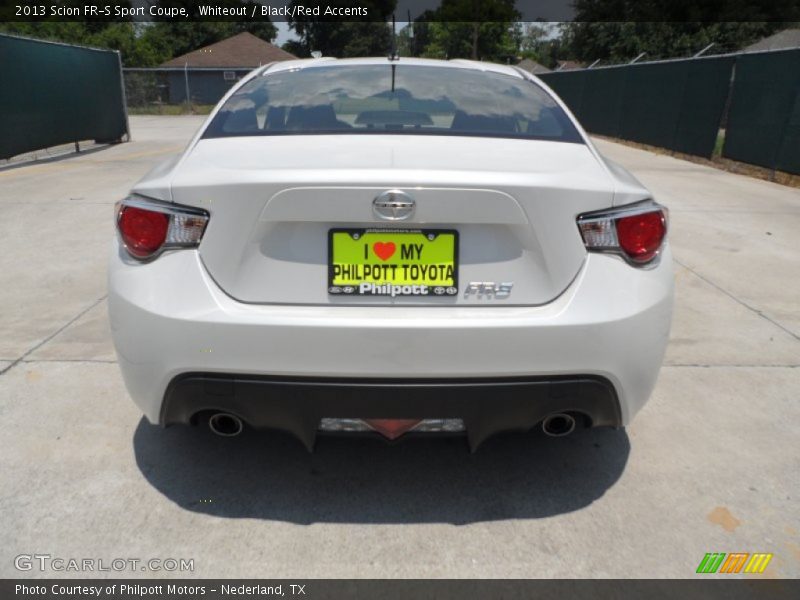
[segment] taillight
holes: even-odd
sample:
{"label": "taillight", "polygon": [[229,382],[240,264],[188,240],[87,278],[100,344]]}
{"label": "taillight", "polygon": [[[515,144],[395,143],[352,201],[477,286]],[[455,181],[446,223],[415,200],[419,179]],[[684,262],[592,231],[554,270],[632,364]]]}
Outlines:
{"label": "taillight", "polygon": [[118,204],[117,211],[117,226],[120,237],[127,252],[133,257],[140,260],[152,259],[165,249],[195,247],[199,244],[208,221],[208,214],[201,210],[152,201],[138,197],[130,197]]}
{"label": "taillight", "polygon": [[137,258],[146,258],[151,256],[161,249],[166,240],[169,227],[169,216],[164,213],[147,210],[132,206],[122,206],[119,213],[118,224],[119,231],[126,248],[130,254]]}
{"label": "taillight", "polygon": [[660,248],[666,233],[666,223],[664,215],[661,210],[637,215],[619,218],[615,222],[620,247],[630,259],[636,262],[646,263],[653,259]]}
{"label": "taillight", "polygon": [[667,228],[667,209],[653,202],[648,201],[639,204],[582,215],[577,220],[586,248],[591,251],[610,252],[620,254],[631,263],[641,265],[648,264],[657,257],[666,236]]}

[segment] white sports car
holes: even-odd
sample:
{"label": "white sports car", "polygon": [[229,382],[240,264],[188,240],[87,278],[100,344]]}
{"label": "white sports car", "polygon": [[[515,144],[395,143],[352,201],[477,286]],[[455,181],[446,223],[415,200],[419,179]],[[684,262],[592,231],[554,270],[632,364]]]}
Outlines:
{"label": "white sports car", "polygon": [[407,433],[464,433],[472,450],[494,433],[542,427],[549,435],[567,435],[577,427],[626,426],[648,399],[660,370],[671,321],[673,281],[666,212],[628,172],[602,157],[561,101],[539,79],[513,67],[462,60],[372,59],[288,61],[259,68],[233,87],[181,155],[149,173],[116,208],[118,243],[114,243],[109,272],[109,308],[114,341],[128,391],[152,424],[207,423],[219,435],[236,435],[245,427],[289,430],[310,449],[320,432],[367,432],[393,439]]}

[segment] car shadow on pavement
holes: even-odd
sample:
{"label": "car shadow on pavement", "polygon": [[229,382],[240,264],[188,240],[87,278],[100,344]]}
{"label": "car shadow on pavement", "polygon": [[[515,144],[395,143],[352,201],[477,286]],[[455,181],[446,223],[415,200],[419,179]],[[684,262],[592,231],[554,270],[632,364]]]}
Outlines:
{"label": "car shadow on pavement", "polygon": [[600,429],[582,430],[563,438],[549,438],[537,430],[528,434],[503,434],[486,441],[475,454],[469,454],[465,438],[412,438],[391,444],[375,438],[320,437],[312,455],[294,438],[278,432],[250,430],[235,438],[217,438],[206,429],[179,426],[163,429],[141,420],[132,439],[136,462],[147,481],[162,494],[185,509],[221,517],[269,519],[302,524],[321,522],[344,523],[445,523],[458,524],[505,519],[546,517],[578,510],[602,496],[622,475],[631,448],[625,430]]}

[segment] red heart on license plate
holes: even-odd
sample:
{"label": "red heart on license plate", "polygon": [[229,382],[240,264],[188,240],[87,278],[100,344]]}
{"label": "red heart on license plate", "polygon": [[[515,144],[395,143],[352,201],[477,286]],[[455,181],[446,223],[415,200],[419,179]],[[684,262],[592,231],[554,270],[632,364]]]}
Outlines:
{"label": "red heart on license plate", "polygon": [[373,245],[373,251],[381,260],[385,261],[392,257],[396,250],[396,245],[392,242],[383,243],[385,242],[375,242]]}

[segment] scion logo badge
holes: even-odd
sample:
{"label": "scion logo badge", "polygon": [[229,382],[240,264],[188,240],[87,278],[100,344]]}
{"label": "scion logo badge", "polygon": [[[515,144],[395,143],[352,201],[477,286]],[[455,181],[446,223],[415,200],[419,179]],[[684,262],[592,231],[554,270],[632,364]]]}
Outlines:
{"label": "scion logo badge", "polygon": [[415,200],[406,193],[400,190],[389,190],[382,193],[373,200],[373,212],[379,217],[386,220],[396,221],[408,219],[413,213],[415,209]]}
{"label": "scion logo badge", "polygon": [[696,572],[702,574],[713,574],[718,572],[723,574],[750,573],[763,573],[774,555],[770,553],[706,553],[704,557],[698,566]]}

